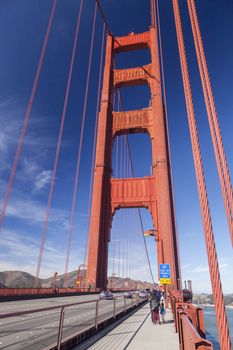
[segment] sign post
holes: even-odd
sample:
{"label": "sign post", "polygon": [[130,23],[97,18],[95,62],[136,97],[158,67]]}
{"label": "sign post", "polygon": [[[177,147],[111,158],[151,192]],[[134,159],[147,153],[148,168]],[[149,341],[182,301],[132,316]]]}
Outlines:
{"label": "sign post", "polygon": [[171,264],[160,264],[160,284],[163,284],[165,288],[165,301],[166,309],[168,306],[168,297],[167,292],[168,294],[167,285],[170,284],[171,284],[170,266],[170,265]]}
{"label": "sign post", "polygon": [[165,284],[163,285],[171,284],[170,266],[170,265],[171,264],[160,264],[160,284]]}

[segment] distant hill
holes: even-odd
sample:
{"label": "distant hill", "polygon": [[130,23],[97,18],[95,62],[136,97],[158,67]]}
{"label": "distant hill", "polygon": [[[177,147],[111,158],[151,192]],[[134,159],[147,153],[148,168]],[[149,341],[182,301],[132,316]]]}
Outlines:
{"label": "distant hill", "polygon": [[148,288],[151,289],[153,288],[153,284],[149,282],[137,280],[133,280],[129,278],[124,278],[118,277],[114,276],[116,277],[109,277],[108,280],[108,286],[111,290],[111,288],[115,288],[119,289],[120,288],[139,289],[144,289]]}
{"label": "distant hill", "polygon": [[4,287],[25,288],[29,288],[33,286],[34,280],[34,276],[28,273],[21,271],[3,271],[5,272],[0,272],[0,287]]}
{"label": "distant hill", "polygon": [[[21,271],[5,271],[0,273],[0,288],[8,287],[11,288],[32,288],[34,284],[35,278],[34,276],[28,273]],[[153,284],[149,282],[137,280],[133,280],[129,278],[123,278],[114,276],[108,278],[108,288],[120,288],[139,289],[152,288]],[[53,286],[54,277],[53,276],[46,279],[39,279],[39,287],[49,288]],[[67,273],[67,287],[73,287],[75,280],[77,276],[77,270]],[[64,274],[62,274],[57,276],[57,282],[56,284],[59,289],[63,284]],[[84,281],[86,272],[85,270],[81,272]]]}
{"label": "distant hill", "polygon": [[[203,293],[201,294],[194,294],[193,298],[193,302],[196,304],[203,305],[207,304],[209,305],[213,305],[214,303],[213,298],[213,294],[207,294]],[[233,306],[233,292],[232,294],[228,294],[224,295],[224,299],[225,305],[232,306]]]}

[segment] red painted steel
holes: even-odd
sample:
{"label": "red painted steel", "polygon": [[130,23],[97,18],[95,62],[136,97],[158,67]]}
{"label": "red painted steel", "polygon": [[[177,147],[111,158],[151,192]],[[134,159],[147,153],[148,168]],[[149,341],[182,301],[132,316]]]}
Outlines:
{"label": "red painted steel", "polygon": [[[160,18],[159,5],[158,0],[152,0],[154,4],[154,8],[151,7],[151,10],[154,10],[154,16],[158,18],[156,19],[157,23],[158,31],[159,43],[159,47],[161,66],[162,87],[163,93],[164,112],[165,116],[165,124],[166,128],[165,128],[167,136],[169,135],[168,120],[168,116],[166,98],[166,92],[165,77],[164,73],[163,54],[162,40],[161,35],[160,22]],[[172,213],[174,217],[172,217],[175,229],[176,239],[174,240],[174,244],[177,244],[175,249],[177,252],[177,269],[179,269],[179,275],[181,276],[180,256],[179,251],[179,246],[177,243],[178,241],[178,234],[176,222],[175,200],[174,199],[174,188],[172,180],[172,164],[170,150],[170,141],[168,136],[167,138],[167,148],[170,172],[169,173],[170,177],[171,189],[172,198],[171,203],[173,207]],[[182,279],[178,279],[178,289],[182,289]],[[155,5],[156,2],[156,6]],[[155,10],[156,7],[156,11]]]}
{"label": "red painted steel", "polygon": [[92,292],[94,293],[99,291],[99,289],[94,290],[90,290],[86,288],[0,288],[0,297],[4,297],[23,296],[27,297],[38,295],[38,296],[51,295],[58,295],[62,294],[73,293],[77,295],[77,293],[82,292]]}
{"label": "red painted steel", "polygon": [[233,246],[233,193],[231,183],[230,176],[228,168],[223,144],[221,134],[214,98],[211,86],[205,54],[199,26],[197,14],[194,0],[188,0],[188,6],[192,29],[196,51],[204,95],[208,118],[214,150],[216,161],[225,207],[231,239]]}
{"label": "red painted steel", "polygon": [[179,9],[179,5],[178,0],[173,0],[173,5],[176,29],[181,66],[186,103],[192,148],[193,152],[195,170],[200,204],[205,237],[208,260],[209,265],[211,282],[212,286],[214,301],[216,308],[217,323],[221,348],[223,350],[231,350],[231,345],[226,314],[222,289],[220,274],[216,250],[209,206],[202,160],[197,129],[190,82],[183,35]]}
{"label": "red painted steel", "polygon": [[146,132],[149,133],[152,137],[153,127],[153,122],[152,109],[150,108],[149,108],[141,110],[127,111],[113,112],[113,136],[125,133],[125,134],[132,133]]}
{"label": "red painted steel", "polygon": [[[123,37],[118,37],[115,41],[111,35],[107,35],[106,54],[101,104],[98,127],[95,170],[90,231],[90,236],[88,258],[87,285],[105,288],[107,284],[108,243],[110,239],[110,231],[113,214],[118,209],[122,207],[147,207],[150,211],[160,238],[157,246],[159,263],[169,263],[171,267],[172,287],[177,289],[180,278],[180,273],[176,232],[173,218],[174,214],[172,201],[170,163],[168,153],[168,136],[166,130],[166,124],[163,107],[160,77],[160,65],[158,49],[157,31],[155,27],[151,27],[149,32],[138,34],[133,34]],[[115,135],[121,135],[131,132],[148,132],[151,138],[153,165],[153,176],[140,179],[127,179],[123,180],[111,178],[111,165],[112,141]],[[135,85],[148,84],[151,91],[151,107],[145,110],[138,111],[118,112],[113,112],[113,95],[114,89],[124,86]],[[116,52],[139,49],[143,46],[149,47],[152,61],[149,65],[128,69],[113,69],[113,59]]]}
{"label": "red painted steel", "polygon": [[197,307],[190,303],[183,303],[183,295],[181,291],[171,291],[170,296],[170,301],[174,319],[175,323],[176,331],[179,335],[179,344],[181,350],[200,349],[202,350],[213,349],[213,345],[210,342],[206,340],[206,336],[204,320],[203,311],[201,308]]}
{"label": "red painted steel", "polygon": [[113,178],[111,180],[111,197],[112,209],[113,215],[117,209],[124,208],[131,208],[144,207],[149,209],[152,216],[157,227],[158,225],[156,215],[156,189],[155,185],[156,177],[151,175],[150,177],[138,178],[117,179]]}
{"label": "red painted steel", "polygon": [[[112,315],[104,318],[104,320],[99,317],[99,305],[106,302],[103,300],[98,299],[92,300],[88,300],[80,302],[72,303],[64,305],[59,305],[45,308],[41,308],[29,310],[25,310],[17,312],[0,314],[0,319],[5,319],[14,317],[18,317],[38,313],[57,310],[60,311],[58,315],[59,322],[56,342],[47,346],[42,349],[46,350],[53,349],[58,349],[58,350],[63,348],[62,344],[66,347],[65,343],[70,341],[73,337],[76,337],[76,345],[77,343],[77,336],[81,334],[75,329],[73,334],[69,334],[67,337],[63,337],[64,324],[65,316],[65,309],[74,308],[81,305],[95,304],[95,315],[92,323],[88,325],[84,332],[91,330],[94,326],[97,331],[101,322],[111,321],[111,319],[115,319],[117,315],[120,316],[125,314],[128,310],[132,310],[140,305],[145,303],[145,299],[141,299],[136,295],[131,299],[131,303],[127,305],[126,303],[126,299],[124,295],[119,295],[110,300],[113,302],[112,309]],[[118,307],[118,313],[116,306],[117,301],[123,299],[124,299],[124,309]],[[78,307],[76,310],[78,314]],[[52,313],[55,315],[57,313]]]}
{"label": "red painted steel", "polygon": [[152,78],[151,69],[152,69],[151,64],[150,64],[140,67],[125,69],[114,69],[113,74],[113,83],[115,88],[124,86],[124,87],[128,86],[143,85],[148,84],[148,81],[151,76]]}
{"label": "red painted steel", "polygon": [[74,63],[75,53],[77,45],[79,30],[82,8],[83,0],[81,0],[79,10],[76,27],[75,32],[74,42],[72,52],[67,84],[63,109],[61,118],[59,134],[54,163],[53,167],[52,178],[51,178],[49,194],[46,211],[44,225],[43,224],[42,236],[39,255],[37,265],[35,281],[34,288],[38,287],[38,280],[40,272],[41,265],[44,248],[45,242],[50,211],[53,194],[58,163],[60,151],[63,132],[69,96],[71,81]]}
{"label": "red painted steel", "polygon": [[92,285],[92,287],[99,286],[104,288],[107,284],[107,244],[109,237],[109,228],[111,224],[111,204],[108,200],[110,192],[111,164],[111,156],[110,147],[106,146],[111,144],[111,136],[112,120],[111,116],[112,108],[112,93],[110,93],[110,88],[112,81],[112,57],[113,41],[112,37],[108,34],[106,45],[106,54],[103,81],[102,96],[98,124],[95,167],[94,181],[92,203],[91,221],[90,226],[90,234],[88,254],[87,286]]}
{"label": "red painted steel", "polygon": [[3,222],[6,212],[9,200],[14,179],[19,159],[20,154],[22,149],[24,138],[26,134],[28,124],[31,114],[31,112],[37,88],[44,59],[49,37],[51,30],[52,25],[54,18],[55,11],[57,3],[57,0],[53,0],[53,2],[49,20],[41,52],[37,68],[36,73],[33,84],[30,97],[27,108],[22,128],[19,139],[13,164],[11,171],[10,178],[8,182],[5,196],[3,200],[3,204],[2,209],[0,216],[0,234],[2,228]]}
{"label": "red painted steel", "polygon": [[123,52],[136,49],[135,50],[147,48],[150,48],[150,32],[145,32],[143,33],[139,33],[132,35],[121,37],[115,37],[114,44],[114,52],[116,53]]}
{"label": "red painted steel", "polygon": [[189,350],[193,349],[200,350],[213,350],[213,347],[211,343],[205,339],[204,339],[199,335],[194,326],[188,317],[186,313],[185,314],[182,310],[178,310],[179,318],[179,325],[180,343],[180,349],[183,350]]}
{"label": "red painted steel", "polygon": [[87,256],[89,237],[90,224],[91,210],[91,205],[93,189],[94,172],[95,160],[96,147],[97,133],[98,119],[98,115],[100,104],[100,94],[103,69],[103,64],[105,36],[106,32],[105,31],[105,26],[103,23],[102,40],[101,50],[100,63],[100,68],[99,75],[98,90],[96,107],[95,120],[94,140],[93,143],[92,159],[91,172],[91,176],[89,192],[88,205],[88,223],[86,231],[85,247],[84,254],[84,261],[83,259],[85,266],[87,263]]}

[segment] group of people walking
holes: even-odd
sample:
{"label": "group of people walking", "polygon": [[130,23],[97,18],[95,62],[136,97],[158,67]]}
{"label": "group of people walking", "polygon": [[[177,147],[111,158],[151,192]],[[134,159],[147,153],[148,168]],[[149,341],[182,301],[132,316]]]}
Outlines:
{"label": "group of people walking", "polygon": [[164,304],[164,293],[158,290],[154,290],[151,292],[150,301],[151,315],[152,321],[154,324],[159,323],[157,324],[166,323],[165,318],[166,310]]}

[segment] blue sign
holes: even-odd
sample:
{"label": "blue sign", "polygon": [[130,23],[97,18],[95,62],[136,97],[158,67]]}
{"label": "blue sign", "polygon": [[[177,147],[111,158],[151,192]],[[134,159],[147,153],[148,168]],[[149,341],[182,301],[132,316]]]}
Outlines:
{"label": "blue sign", "polygon": [[170,279],[170,264],[160,264],[160,279],[166,278],[164,279]]}

